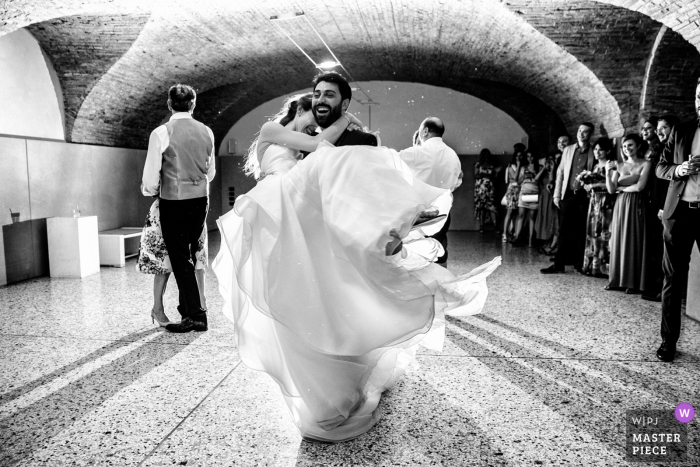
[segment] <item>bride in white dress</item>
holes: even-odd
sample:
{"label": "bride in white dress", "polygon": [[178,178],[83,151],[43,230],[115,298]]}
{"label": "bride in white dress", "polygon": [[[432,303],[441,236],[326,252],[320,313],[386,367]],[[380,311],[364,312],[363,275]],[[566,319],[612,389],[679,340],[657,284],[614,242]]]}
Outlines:
{"label": "bride in white dress", "polygon": [[[394,150],[364,146],[335,147],[322,141],[333,143],[355,118],[348,114],[314,137],[302,133],[315,126],[310,94],[292,97],[276,120],[265,124],[249,157],[248,171],[263,175],[257,186],[237,199],[233,209],[218,220],[223,242],[213,266],[225,301],[224,314],[234,321],[240,358],[250,368],[266,372],[277,382],[303,438],[334,443],[355,438],[370,429],[380,417],[377,408],[382,392],[393,385],[413,363],[418,344],[441,350],[444,337],[444,312],[462,316],[480,312],[487,297],[486,278],[500,263],[500,257],[459,278],[432,262],[441,252],[439,243],[410,230],[421,212],[427,210],[446,192],[414,180]],[[391,256],[385,253],[396,237],[404,240],[400,252]],[[313,152],[299,164],[299,150]]]}

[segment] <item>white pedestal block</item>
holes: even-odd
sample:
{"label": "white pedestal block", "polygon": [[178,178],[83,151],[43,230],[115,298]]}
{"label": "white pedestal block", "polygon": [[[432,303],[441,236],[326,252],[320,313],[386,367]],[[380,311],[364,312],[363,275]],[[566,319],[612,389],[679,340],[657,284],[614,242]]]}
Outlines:
{"label": "white pedestal block", "polygon": [[49,256],[50,277],[65,277],[82,278],[100,271],[97,215],[74,218],[55,217],[47,219],[47,229]]}
{"label": "white pedestal block", "polygon": [[696,320],[700,321],[700,254],[694,245],[691,259],[690,268],[688,278],[688,285],[686,305],[686,315],[687,315]]}

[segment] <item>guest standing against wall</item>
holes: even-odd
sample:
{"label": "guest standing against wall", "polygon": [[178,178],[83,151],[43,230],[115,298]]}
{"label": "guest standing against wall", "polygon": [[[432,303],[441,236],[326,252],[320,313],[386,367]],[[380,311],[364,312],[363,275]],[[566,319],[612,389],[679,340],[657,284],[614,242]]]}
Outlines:
{"label": "guest standing against wall", "polygon": [[[551,224],[547,223],[547,207],[543,210],[541,205],[538,211],[538,218],[537,222],[540,222],[540,217],[544,211],[546,217],[541,221],[543,234],[539,234],[538,238],[544,239],[548,239],[547,243],[540,249],[540,252],[549,255],[555,255],[558,249],[558,242],[560,226],[560,209],[554,204],[553,197],[556,181],[556,175],[564,149],[569,145],[569,139],[568,135],[561,135],[557,141],[557,152],[550,157],[552,164],[547,170],[546,178],[549,179],[542,184],[547,192],[545,198],[550,200],[549,209],[551,209]],[[552,230],[551,235],[547,236],[547,225],[551,225]]]}
{"label": "guest standing against wall", "polygon": [[486,222],[490,219],[495,229],[497,230],[497,213],[494,201],[494,178],[496,173],[496,169],[491,162],[492,155],[489,149],[483,148],[474,167],[475,185],[474,194],[475,216],[480,232],[483,233]]}
{"label": "guest standing against wall", "polygon": [[209,183],[215,176],[214,137],[211,129],[191,117],[196,104],[196,93],[190,85],[177,84],[169,89],[167,105],[172,115],[167,123],[158,127],[151,133],[142,183],[142,191],[145,196],[160,196],[160,218],[163,237],[179,292],[179,303],[178,310],[183,317],[180,323],[167,325],[166,330],[173,332],[207,331],[208,327],[206,311],[202,306],[195,273],[196,253],[199,238],[205,225],[208,208]]}
{"label": "guest standing against wall", "polygon": [[518,215],[516,221],[515,233],[513,243],[519,242],[522,229],[525,222],[527,222],[528,228],[528,247],[533,248],[535,217],[537,213],[540,189],[537,177],[539,170],[539,164],[537,159],[531,151],[527,149],[526,154],[526,161],[523,172],[523,177],[520,188],[520,194],[518,202]]}
{"label": "guest standing against wall", "polygon": [[507,210],[506,216],[504,222],[503,235],[502,240],[504,243],[511,240],[511,229],[514,225],[517,214],[520,191],[520,186],[524,169],[525,162],[525,145],[517,142],[514,146],[514,152],[512,160],[505,170],[505,179],[507,190],[504,196],[504,204]]}
{"label": "guest standing against wall", "polygon": [[644,282],[641,287],[643,291],[642,298],[651,301],[661,302],[661,289],[663,281],[662,263],[663,255],[663,229],[660,216],[657,214],[662,210],[668,188],[668,182],[655,176],[655,170],[664,147],[657,133],[658,121],[655,117],[649,117],[643,123],[641,134],[647,147],[643,158],[651,163],[651,176],[649,182],[649,192],[647,198],[647,211],[646,215],[648,239],[647,243],[649,258],[645,263],[647,270],[644,275]]}
{"label": "guest standing against wall", "polygon": [[605,290],[625,290],[627,294],[637,293],[642,289],[643,279],[646,270],[645,263],[649,260],[647,242],[648,242],[646,213],[647,215],[646,194],[651,173],[652,164],[643,158],[641,153],[642,139],[636,134],[631,134],[623,138],[622,144],[624,163],[608,162],[607,167],[606,181],[609,194],[618,193],[611,223],[609,282]]}
{"label": "guest standing against wall", "polygon": [[558,225],[557,213],[554,206],[552,194],[554,177],[554,169],[555,159],[553,154],[544,159],[544,163],[536,177],[536,181],[540,187],[537,215],[535,225],[536,238],[543,243],[549,243],[549,248],[545,247],[540,247],[540,252],[545,253],[551,253],[552,244],[556,246],[556,240]]}

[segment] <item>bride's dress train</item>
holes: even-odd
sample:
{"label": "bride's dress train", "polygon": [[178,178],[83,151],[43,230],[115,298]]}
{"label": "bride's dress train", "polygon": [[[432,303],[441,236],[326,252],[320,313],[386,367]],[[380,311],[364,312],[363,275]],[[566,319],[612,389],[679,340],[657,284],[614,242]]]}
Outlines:
{"label": "bride's dress train", "polygon": [[[500,263],[500,257],[459,278],[431,261],[441,250],[439,243],[408,231],[419,214],[447,192],[414,180],[393,150],[363,146],[343,147],[322,147],[297,166],[294,151],[274,145],[266,150],[262,168],[266,175],[249,193],[238,198],[232,211],[218,221],[223,243],[213,265],[225,303],[224,314],[234,321],[239,354],[248,367],[268,373],[278,383],[298,427],[304,437],[335,442],[354,438],[370,429],[378,419],[377,407],[382,392],[393,385],[413,362],[418,343],[441,350],[444,337],[444,314],[467,315],[480,312],[487,297],[486,278]],[[394,228],[406,243],[401,254],[385,256],[385,247]]]}

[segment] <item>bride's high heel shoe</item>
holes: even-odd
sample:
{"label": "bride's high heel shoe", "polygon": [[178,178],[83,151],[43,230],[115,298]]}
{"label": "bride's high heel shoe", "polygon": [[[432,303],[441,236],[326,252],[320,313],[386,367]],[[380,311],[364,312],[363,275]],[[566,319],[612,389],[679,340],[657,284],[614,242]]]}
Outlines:
{"label": "bride's high heel shoe", "polygon": [[167,319],[165,320],[167,321],[162,322],[157,318],[155,314],[155,310],[152,310],[151,313],[152,323],[157,323],[159,327],[165,327],[170,324],[174,324]]}

